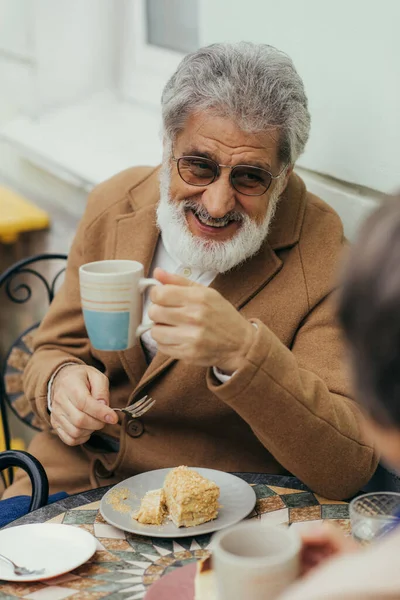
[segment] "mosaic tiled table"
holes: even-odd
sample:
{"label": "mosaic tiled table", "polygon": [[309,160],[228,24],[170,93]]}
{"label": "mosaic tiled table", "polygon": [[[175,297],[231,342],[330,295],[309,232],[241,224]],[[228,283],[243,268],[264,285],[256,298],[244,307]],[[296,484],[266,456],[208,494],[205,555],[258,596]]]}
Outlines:
{"label": "mosaic tiled table", "polygon": [[[17,584],[0,581],[0,600],[13,600],[18,597],[27,600],[62,600],[68,598],[76,600],[134,600],[144,598],[147,588],[155,581],[173,569],[207,555],[211,535],[200,536],[193,538],[181,538],[177,541],[166,539],[143,537],[118,530],[104,521],[99,512],[100,499],[109,488],[103,488],[73,496],[38,510],[12,523],[9,527],[25,523],[40,522],[64,523],[86,529],[97,537],[97,552],[88,562],[70,573],[47,582]],[[252,474],[239,475],[254,486],[257,497],[257,504],[251,518],[265,520],[270,523],[285,524],[297,528],[303,527],[311,521],[333,520],[346,531],[350,531],[347,503],[327,500],[311,492],[295,478]]]}

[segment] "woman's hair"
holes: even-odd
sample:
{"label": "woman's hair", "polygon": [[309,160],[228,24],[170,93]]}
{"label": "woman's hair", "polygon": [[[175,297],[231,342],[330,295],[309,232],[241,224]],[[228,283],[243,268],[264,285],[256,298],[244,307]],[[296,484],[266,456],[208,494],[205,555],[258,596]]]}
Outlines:
{"label": "woman's hair", "polygon": [[367,219],[351,252],[345,273],[339,308],[339,317],[349,342],[357,392],[360,403],[364,405],[371,417],[380,425],[400,427],[400,196],[387,201]]}
{"label": "woman's hair", "polygon": [[164,133],[167,143],[171,144],[179,132],[184,128],[187,118],[193,113],[206,110],[216,115],[230,118],[235,121],[242,130],[255,133],[278,127],[280,131],[279,158],[283,164],[294,163],[303,151],[309,135],[310,121],[307,99],[302,81],[289,57],[272,46],[245,42],[232,44],[224,43],[210,45],[186,56],[165,86],[162,96],[162,109]]}

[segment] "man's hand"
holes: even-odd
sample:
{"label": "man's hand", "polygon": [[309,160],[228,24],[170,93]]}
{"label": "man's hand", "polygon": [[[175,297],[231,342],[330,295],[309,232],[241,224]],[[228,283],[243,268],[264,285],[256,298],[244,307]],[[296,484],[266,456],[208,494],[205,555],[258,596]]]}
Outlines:
{"label": "man's hand", "polygon": [[109,408],[109,382],[106,376],[93,367],[80,365],[69,365],[64,367],[56,374],[52,387],[51,424],[63,442],[70,446],[80,445],[86,442],[94,431],[102,429],[106,423],[116,423],[118,418],[115,412]]}
{"label": "man's hand", "polygon": [[313,527],[301,533],[302,541],[301,564],[303,574],[307,574],[312,569],[319,565],[328,559],[341,554],[350,553],[359,550],[360,547],[353,538],[345,536],[343,532],[335,525],[326,523],[317,527]]}
{"label": "man's hand", "polygon": [[148,312],[149,317],[154,323],[151,331],[153,339],[157,342],[159,350],[165,354],[191,364],[202,366],[215,366],[227,374],[231,374],[240,367],[254,339],[255,329],[234,307],[215,290],[190,281],[182,277],[170,274],[158,268],[154,272],[154,277],[165,285],[153,287],[150,292],[151,305]]}

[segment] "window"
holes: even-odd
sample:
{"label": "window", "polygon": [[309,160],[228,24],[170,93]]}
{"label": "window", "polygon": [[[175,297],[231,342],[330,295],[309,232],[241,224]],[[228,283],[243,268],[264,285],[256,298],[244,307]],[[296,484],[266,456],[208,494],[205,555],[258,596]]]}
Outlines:
{"label": "window", "polygon": [[199,39],[197,23],[198,5],[198,0],[148,0],[145,2],[146,8],[146,18],[147,44],[158,46],[162,48],[184,53],[195,51],[199,46]]}
{"label": "window", "polygon": [[272,44],[289,54],[303,79],[310,102],[313,123],[309,143],[297,166],[354,184],[390,193],[399,187],[397,156],[400,144],[399,73],[400,37],[395,33],[400,17],[400,1],[385,0],[385,11],[363,11],[363,0],[339,0],[335,3],[323,3],[319,0],[290,1],[290,20],[286,3],[273,0],[252,0],[248,5],[241,0],[76,0],[41,0],[0,0],[0,76],[3,83],[0,96],[1,136],[42,166],[46,164],[56,173],[63,172],[85,182],[94,183],[132,164],[155,164],[159,161],[160,99],[163,87],[186,53],[215,42],[247,40]]}
{"label": "window", "polygon": [[199,7],[198,0],[126,0],[123,18],[123,25],[122,62],[120,88],[123,96],[136,102],[149,104],[155,107],[159,108],[162,89],[167,79],[173,73],[185,54],[195,50],[200,46],[199,33]]}

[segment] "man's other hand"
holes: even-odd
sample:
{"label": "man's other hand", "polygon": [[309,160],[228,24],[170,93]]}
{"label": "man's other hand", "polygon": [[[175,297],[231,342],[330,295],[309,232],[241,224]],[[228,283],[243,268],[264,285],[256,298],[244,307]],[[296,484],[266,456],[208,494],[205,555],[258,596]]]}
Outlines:
{"label": "man's other hand", "polygon": [[301,533],[302,540],[301,563],[302,574],[306,574],[311,570],[327,560],[339,555],[360,550],[360,545],[356,543],[354,539],[345,535],[339,527],[328,523],[325,523],[320,526],[312,526]]}
{"label": "man's other hand", "polygon": [[115,412],[109,408],[109,382],[106,376],[93,367],[81,365],[69,365],[62,368],[54,379],[52,387],[51,420],[52,426],[64,443],[70,446],[80,445],[88,441],[93,432],[101,429],[107,424],[117,423],[118,418]]}

